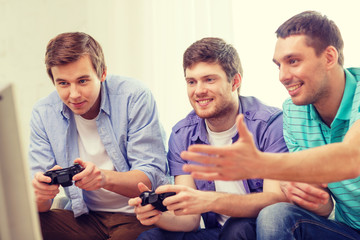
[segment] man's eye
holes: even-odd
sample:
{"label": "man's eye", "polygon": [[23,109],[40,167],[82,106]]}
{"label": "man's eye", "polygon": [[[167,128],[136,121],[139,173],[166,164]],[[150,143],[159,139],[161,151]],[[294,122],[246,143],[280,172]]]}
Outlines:
{"label": "man's eye", "polygon": [[78,81],[83,84],[87,82],[87,80],[86,79],[82,79]]}
{"label": "man's eye", "polygon": [[298,60],[294,59],[290,59],[289,62],[290,64],[294,64],[298,62]]}
{"label": "man's eye", "polygon": [[214,78],[207,78],[207,82],[211,82],[215,80]]}
{"label": "man's eye", "polygon": [[64,86],[67,85],[67,82],[58,82],[58,85]]}

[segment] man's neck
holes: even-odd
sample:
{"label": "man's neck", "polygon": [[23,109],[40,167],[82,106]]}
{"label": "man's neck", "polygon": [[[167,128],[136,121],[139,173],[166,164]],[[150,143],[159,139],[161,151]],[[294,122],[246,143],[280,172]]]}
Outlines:
{"label": "man's neck", "polygon": [[237,99],[227,113],[221,116],[220,116],[213,118],[208,118],[207,117],[206,122],[210,130],[214,132],[222,132],[227,130],[231,128],[235,124],[239,109],[239,99],[237,96]]}
{"label": "man's neck", "polygon": [[345,88],[345,73],[343,69],[344,68],[337,68],[335,71],[330,74],[330,78],[329,79],[331,87],[331,89],[329,93],[329,96],[327,97],[322,98],[320,102],[314,103],[314,105],[324,123],[328,126],[330,127],[332,122],[333,122],[340,107],[344,92]]}

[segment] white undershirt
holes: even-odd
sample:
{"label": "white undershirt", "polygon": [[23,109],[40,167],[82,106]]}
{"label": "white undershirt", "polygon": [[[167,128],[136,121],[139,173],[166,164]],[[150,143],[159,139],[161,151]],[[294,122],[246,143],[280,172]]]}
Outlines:
{"label": "white undershirt", "polygon": [[[106,151],[98,133],[95,119],[89,120],[83,118],[79,115],[74,115],[78,133],[78,141],[80,158],[84,161],[93,162],[99,169],[110,170],[115,170],[114,166]],[[87,191],[83,190],[84,200],[90,210],[95,211],[115,212],[128,213],[133,214],[133,207],[128,206],[128,202],[129,198],[102,188],[97,190],[91,191]]]}
{"label": "white undershirt", "polygon": [[[210,144],[216,146],[220,146],[231,145],[232,143],[232,139],[237,133],[236,123],[234,126],[227,130],[222,132],[212,132],[209,128],[207,123],[205,120],[207,130],[208,138]],[[241,195],[246,194],[246,191],[242,180],[238,181],[225,181],[215,180],[215,186],[216,192],[222,192],[235,194],[239,194]],[[222,226],[230,216],[224,215],[218,214],[217,220]]]}

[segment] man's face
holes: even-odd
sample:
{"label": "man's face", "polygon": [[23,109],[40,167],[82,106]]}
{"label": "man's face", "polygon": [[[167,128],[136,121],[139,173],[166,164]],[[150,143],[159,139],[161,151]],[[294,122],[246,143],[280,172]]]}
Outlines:
{"label": "man's face", "polygon": [[92,119],[98,116],[100,104],[100,94],[101,82],[105,80],[106,76],[106,72],[104,72],[102,78],[99,79],[93,67],[89,56],[85,55],[75,62],[64,65],[55,66],[51,68],[56,89],[62,101],[72,110],[74,114],[78,114],[87,119]]}
{"label": "man's face", "polygon": [[237,96],[237,89],[240,83],[234,84],[234,79],[229,83],[226,74],[222,68],[218,63],[213,63],[199,62],[192,66],[193,67],[185,69],[185,77],[187,84],[187,91],[190,102],[196,113],[200,117],[206,119],[225,117],[231,111],[236,111],[239,109],[233,109],[237,106],[234,103],[234,95]]}
{"label": "man's face", "polygon": [[303,35],[294,35],[286,38],[278,38],[275,49],[273,61],[279,66],[279,78],[281,82],[285,87],[291,97],[294,104],[299,105],[316,104],[329,95],[329,85],[326,73],[326,57],[324,53],[317,57],[314,48],[310,47],[306,45],[306,37]]}

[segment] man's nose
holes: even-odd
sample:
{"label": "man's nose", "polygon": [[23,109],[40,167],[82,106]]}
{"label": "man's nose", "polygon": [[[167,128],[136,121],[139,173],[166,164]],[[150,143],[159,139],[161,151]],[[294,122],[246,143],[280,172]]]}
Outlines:
{"label": "man's nose", "polygon": [[196,87],[195,94],[197,95],[201,95],[207,92],[206,84],[202,83],[203,82],[198,82],[197,86]]}
{"label": "man's nose", "polygon": [[79,86],[73,85],[70,87],[70,98],[73,98],[74,99],[79,97],[80,95],[80,93],[78,87]]}

